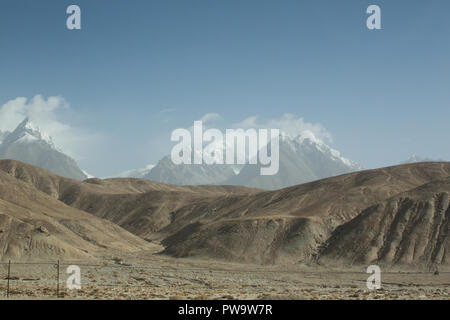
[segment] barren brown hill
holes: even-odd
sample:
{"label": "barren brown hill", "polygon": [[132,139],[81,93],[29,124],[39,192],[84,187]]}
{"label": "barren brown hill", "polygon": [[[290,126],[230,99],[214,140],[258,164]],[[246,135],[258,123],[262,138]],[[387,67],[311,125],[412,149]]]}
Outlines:
{"label": "barren brown hill", "polygon": [[61,198],[71,188],[75,188],[76,193],[82,192],[90,193],[113,194],[128,194],[143,193],[151,191],[177,192],[184,192],[197,193],[205,195],[220,193],[230,194],[248,192],[254,192],[259,190],[244,187],[224,186],[179,186],[150,181],[144,179],[126,178],[100,179],[96,178],[88,179],[83,182],[76,180],[63,177],[46,170],[15,160],[0,160],[0,170],[9,175],[17,179],[32,185],[43,192],[55,198]]}
{"label": "barren brown hill", "polygon": [[435,181],[403,193],[379,203],[366,209],[354,219],[337,228],[333,233],[320,255],[320,262],[329,265],[336,265],[369,264],[374,263],[386,265],[400,264],[430,268],[436,265],[450,265],[450,240],[449,236],[450,220],[449,196],[450,192],[450,177],[441,181]]}
{"label": "barren brown hill", "polygon": [[450,163],[419,163],[348,174],[271,192],[263,192],[251,195],[222,197],[213,202],[205,201],[184,207],[173,214],[173,222],[160,232],[168,236],[162,241],[166,248],[165,253],[178,257],[199,256],[246,262],[266,263],[289,262],[301,262],[306,263],[315,261],[319,250],[337,227],[355,218],[362,210],[408,190],[416,188],[424,184],[450,176]]}
{"label": "barren brown hill", "polygon": [[42,169],[12,160],[0,160],[0,170],[11,176],[36,188],[54,198],[68,205],[111,221],[144,238],[153,238],[156,232],[169,225],[172,221],[172,215],[174,211],[183,206],[201,201],[213,202],[216,197],[238,194],[243,195],[260,191],[244,187],[224,186],[178,186],[165,184],[142,179],[125,178],[119,179],[89,179],[82,182],[62,177]]}
{"label": "barren brown hill", "polygon": [[[40,191],[30,184],[24,182],[0,170],[0,260],[45,260],[56,257],[67,260],[80,259],[90,259],[102,256],[107,256],[122,252],[135,252],[145,249],[150,249],[151,245],[120,227],[108,221],[68,206]],[[44,170],[33,168],[39,173],[41,181],[53,176]],[[16,163],[17,167],[21,167],[21,163]]]}
{"label": "barren brown hill", "polygon": [[[177,257],[200,257],[234,261],[268,264],[277,263],[313,263],[317,261],[319,251],[329,240],[336,228],[351,221],[367,208],[374,206],[398,195],[434,181],[442,180],[450,176],[450,163],[419,163],[353,173],[275,191],[264,191],[240,187],[218,186],[175,186],[137,179],[92,179],[81,182],[60,177],[43,170],[14,161],[0,161],[0,171],[25,185],[45,193],[60,205],[65,204],[95,215],[113,222],[142,238],[160,240],[166,247],[164,253]],[[409,263],[400,259],[393,263]],[[444,258],[441,263],[449,263]]]}

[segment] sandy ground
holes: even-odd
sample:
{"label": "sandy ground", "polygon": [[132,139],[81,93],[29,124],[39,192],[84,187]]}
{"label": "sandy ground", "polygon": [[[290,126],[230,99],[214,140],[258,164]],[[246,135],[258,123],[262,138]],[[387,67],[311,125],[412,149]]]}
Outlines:
{"label": "sandy ground", "polygon": [[[248,299],[298,299],[302,300],[317,299],[439,299],[450,300],[450,272],[439,273],[398,271],[382,272],[382,288],[378,290],[367,290],[366,281],[369,276],[364,269],[342,270],[329,270],[303,266],[265,266],[236,264],[202,260],[176,259],[154,254],[147,254],[144,258],[133,256],[90,262],[63,262],[60,269],[60,298],[65,299]],[[56,299],[57,269],[53,263],[43,264],[13,264],[11,270],[10,299]],[[65,272],[68,264],[78,264],[81,270],[81,290],[68,290],[65,285],[68,276]],[[0,295],[4,300],[6,292],[7,265],[2,264],[0,268]]]}

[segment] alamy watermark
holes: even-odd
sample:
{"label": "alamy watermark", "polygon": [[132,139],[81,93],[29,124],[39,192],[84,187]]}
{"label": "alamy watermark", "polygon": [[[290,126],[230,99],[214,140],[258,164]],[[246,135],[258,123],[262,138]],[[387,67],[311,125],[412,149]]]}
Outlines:
{"label": "alamy watermark", "polygon": [[366,272],[370,274],[373,274],[366,280],[366,285],[369,290],[376,290],[381,289],[381,268],[376,265],[372,265],[368,267]]}
{"label": "alamy watermark", "polygon": [[[66,26],[68,30],[81,30],[81,10],[80,6],[76,5],[71,5],[67,7],[66,12],[69,16],[67,18],[66,22]],[[380,6],[376,5],[371,5],[366,9],[366,14],[370,15],[366,21],[366,25],[369,30],[381,30],[381,10]]]}
{"label": "alamy watermark", "polygon": [[66,285],[69,290],[80,290],[81,288],[81,271],[79,266],[75,265],[71,265],[67,267],[66,273],[70,275],[69,276],[66,281]]}
{"label": "alamy watermark", "polygon": [[81,28],[81,8],[77,5],[69,5],[71,6],[67,7],[66,13],[70,15],[67,19],[66,22],[66,26],[68,30],[80,30]]}
{"label": "alamy watermark", "polygon": [[226,129],[225,135],[219,129],[208,129],[204,131],[203,121],[195,121],[193,128],[193,138],[191,131],[184,129],[177,129],[172,132],[171,140],[178,143],[172,148],[171,157],[172,162],[176,165],[185,164],[202,164],[211,165],[216,164],[239,165],[249,164],[261,166],[260,171],[260,175],[274,175],[278,173],[279,167],[279,137],[280,133],[279,129]]}

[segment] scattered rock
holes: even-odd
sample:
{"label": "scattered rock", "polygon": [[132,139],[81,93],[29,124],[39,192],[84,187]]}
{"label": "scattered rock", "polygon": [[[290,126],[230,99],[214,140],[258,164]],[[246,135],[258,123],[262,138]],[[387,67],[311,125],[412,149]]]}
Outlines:
{"label": "scattered rock", "polygon": [[122,264],[123,262],[123,260],[121,258],[115,257],[112,259],[116,264]]}
{"label": "scattered rock", "polygon": [[49,233],[48,229],[43,226],[41,226],[37,228],[38,231],[45,234],[49,234]]}
{"label": "scattered rock", "polygon": [[116,257],[112,259],[116,264],[123,266],[131,266],[131,264],[127,263],[126,263],[120,258]]}
{"label": "scattered rock", "polygon": [[146,279],[142,277],[140,277],[132,276],[133,279],[137,281],[146,281]]}

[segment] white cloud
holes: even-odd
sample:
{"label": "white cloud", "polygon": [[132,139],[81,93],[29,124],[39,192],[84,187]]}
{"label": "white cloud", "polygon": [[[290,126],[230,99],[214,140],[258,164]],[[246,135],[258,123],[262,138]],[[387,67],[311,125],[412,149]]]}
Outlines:
{"label": "white cloud", "polygon": [[[285,113],[278,118],[261,120],[256,116],[249,117],[237,123],[224,123],[221,121],[221,126],[214,128],[221,130],[224,136],[226,129],[242,129],[245,131],[235,131],[235,135],[239,136],[242,135],[246,136],[247,134],[246,130],[251,129],[259,130],[260,129],[279,129],[282,134],[288,136],[293,139],[299,137],[303,139],[310,139],[320,144],[326,144],[332,141],[332,136],[324,126],[318,123],[311,123],[304,120],[304,118],[289,113]],[[223,120],[222,116],[216,113],[207,113],[200,119],[203,123],[203,131],[212,128],[217,120],[222,120]],[[227,141],[223,138],[215,141],[214,146],[211,147],[212,150],[221,150],[225,146],[227,152],[232,145],[234,148],[234,143]],[[190,125],[187,129],[193,137],[194,127]]]}
{"label": "white cloud", "polygon": [[27,98],[21,97],[9,101],[0,108],[0,128],[5,131],[11,131],[15,129],[19,123],[27,117],[38,124],[48,124],[55,122],[54,115],[55,110],[65,108],[69,107],[68,106],[64,99],[60,97],[50,97],[46,100],[39,95],[37,95],[29,102]]}
{"label": "white cloud", "polygon": [[222,120],[222,117],[217,113],[208,113],[204,115],[203,116],[200,120],[204,123],[204,124],[220,120]]}
{"label": "white cloud", "polygon": [[45,133],[51,136],[56,146],[64,152],[78,160],[84,158],[87,148],[92,147],[93,143],[98,142],[100,136],[89,132],[81,128],[77,128],[65,123],[59,119],[59,113],[70,108],[68,103],[61,97],[53,96],[46,99],[39,95],[37,95],[29,100],[23,97],[19,97],[9,101],[0,107],[0,130],[5,131],[12,131],[27,117]]}
{"label": "white cloud", "polygon": [[[334,140],[331,134],[321,123],[313,123],[305,121],[303,117],[300,117],[290,113],[286,113],[278,118],[260,120],[258,116],[251,116],[237,123],[229,123],[227,124],[222,121],[221,126],[216,128],[225,130],[226,128],[241,129],[279,129],[281,133],[290,137],[295,138],[299,136],[312,139],[318,142],[330,143]],[[223,117],[217,113],[208,113],[199,118],[203,123],[203,129],[212,128],[211,124],[219,120],[223,120]],[[193,133],[193,126],[191,126],[186,129]]]}
{"label": "white cloud", "polygon": [[286,113],[279,118],[262,121],[259,121],[258,116],[252,116],[247,118],[240,122],[233,125],[234,128],[241,128],[246,129],[251,128],[260,129],[264,128],[269,129],[278,129],[285,134],[293,138],[300,135],[313,136],[321,141],[332,142],[332,136],[322,124],[306,122],[303,118],[290,113]]}

